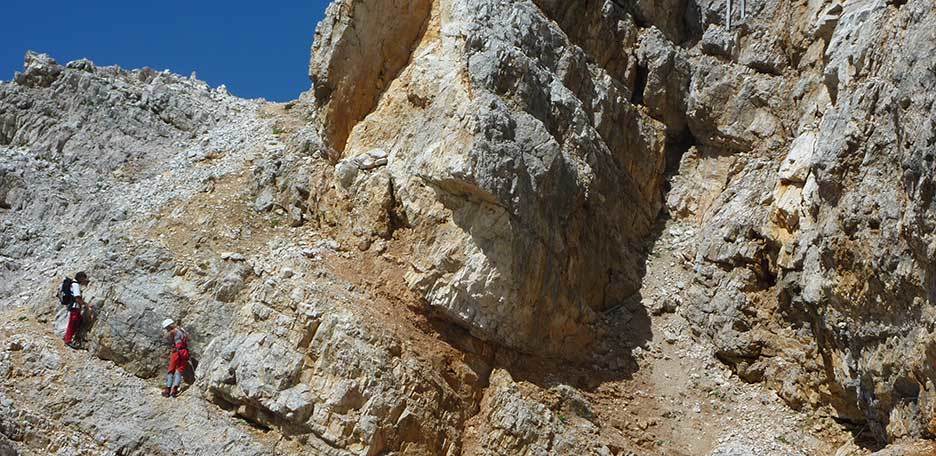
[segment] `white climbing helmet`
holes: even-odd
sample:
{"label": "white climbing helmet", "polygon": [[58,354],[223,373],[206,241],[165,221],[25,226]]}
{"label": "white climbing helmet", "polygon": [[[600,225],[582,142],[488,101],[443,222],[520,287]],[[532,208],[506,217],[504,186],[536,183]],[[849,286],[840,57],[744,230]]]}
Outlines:
{"label": "white climbing helmet", "polygon": [[174,324],[174,321],[170,318],[166,318],[162,323],[162,328],[165,329],[169,328],[170,326]]}

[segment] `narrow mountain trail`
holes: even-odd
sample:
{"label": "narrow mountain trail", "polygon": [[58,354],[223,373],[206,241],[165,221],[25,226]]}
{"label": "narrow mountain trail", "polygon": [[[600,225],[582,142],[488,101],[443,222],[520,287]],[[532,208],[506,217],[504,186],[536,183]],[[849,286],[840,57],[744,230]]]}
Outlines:
{"label": "narrow mountain trail", "polygon": [[[34,322],[24,311],[5,311],[3,317],[7,322],[0,329],[0,373],[5,380],[0,385],[0,425],[9,420],[13,422],[23,454],[220,454],[236,449],[235,454],[270,454],[268,449],[277,447],[278,436],[257,429],[203,399],[195,391],[185,391],[177,398],[161,397],[160,378],[142,380],[110,362],[96,358],[87,351],[68,349],[46,324]],[[149,435],[176,435],[174,439],[161,439],[157,444]],[[175,447],[166,447],[166,441],[176,441]]]}
{"label": "narrow mountain trail", "polygon": [[[691,279],[691,262],[682,256],[693,235],[693,226],[668,219],[662,226],[648,256],[645,275],[639,294],[641,307],[625,322],[617,322],[623,344],[631,348],[637,367],[632,379],[603,383],[589,396],[604,423],[611,423],[610,433],[617,433],[638,444],[637,454],[694,455],[774,454],[795,455],[831,454],[852,438],[830,419],[822,420],[792,410],[764,385],[744,383],[714,356],[714,347],[692,336],[687,322],[680,314],[684,291]],[[645,341],[634,340],[634,334],[644,334]]]}

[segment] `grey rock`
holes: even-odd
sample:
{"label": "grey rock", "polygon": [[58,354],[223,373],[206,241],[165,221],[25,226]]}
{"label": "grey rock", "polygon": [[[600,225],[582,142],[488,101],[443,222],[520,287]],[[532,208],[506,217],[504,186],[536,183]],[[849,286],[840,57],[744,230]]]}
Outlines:
{"label": "grey rock", "polygon": [[348,189],[353,184],[358,172],[359,168],[358,164],[350,160],[346,160],[338,163],[335,167],[335,174],[338,181],[343,188]]}
{"label": "grey rock", "polygon": [[305,219],[304,216],[303,209],[297,206],[291,206],[287,211],[287,221],[290,227],[298,227],[303,225]]}
{"label": "grey rock", "polygon": [[0,456],[17,456],[20,454],[17,450],[13,442],[8,439],[4,434],[0,434]]}
{"label": "grey rock", "polygon": [[258,212],[268,212],[273,208],[275,199],[275,189],[272,187],[265,187],[256,198],[254,202],[254,209]]}
{"label": "grey rock", "polygon": [[[288,108],[302,110],[299,132],[284,142],[271,135],[272,122],[257,111],[282,108],[238,99],[191,78],[145,69],[132,71],[77,61],[63,67],[47,56],[27,53],[25,70],[0,88],[0,312],[21,312],[60,331],[65,315],[54,302],[52,278],[86,268],[96,280],[86,292],[98,311],[82,336],[88,353],[57,352],[47,338],[4,340],[0,374],[10,384],[0,400],[0,430],[19,443],[30,429],[75,439],[82,452],[102,452],[98,437],[118,451],[145,454],[181,451],[165,424],[191,418],[199,430],[182,429],[194,452],[270,453],[218,406],[282,436],[277,451],[331,454],[604,454],[608,451],[586,396],[570,388],[555,389],[569,413],[560,414],[523,390],[543,391],[542,385],[515,382],[505,369],[492,370],[486,347],[497,345],[498,365],[518,352],[581,359],[608,336],[597,329],[601,315],[637,291],[651,272],[643,245],[654,237],[669,162],[668,215],[693,228],[660,236],[682,258],[653,264],[664,268],[692,264],[679,302],[659,301],[650,313],[675,309],[686,324],[740,378],[772,388],[791,408],[833,410],[840,420],[862,424],[880,443],[934,435],[933,261],[936,247],[933,195],[933,9],[924,2],[810,2],[794,7],[772,0],[751,3],[748,15],[726,31],[722,1],[596,2],[457,0],[443,3],[342,0],[332,5],[317,32],[310,69],[314,89]],[[411,322],[373,303],[370,283],[348,283],[327,267],[368,258],[375,250],[441,328],[458,334],[458,350],[418,331],[397,334]],[[145,385],[157,382],[165,361],[159,321],[172,316],[192,331],[192,351],[200,361],[192,402],[169,409]],[[321,230],[270,230],[251,219],[237,219],[251,204],[261,213],[280,205],[290,224]],[[730,441],[715,450],[725,454],[763,453],[743,441]],[[250,182],[242,191],[219,195],[227,180],[244,175]],[[220,251],[243,250],[252,261],[217,261]],[[54,379],[63,366],[76,370],[74,386]],[[75,402],[75,417],[54,416],[57,406]],[[470,417],[478,438],[469,442],[464,431]],[[657,355],[638,346],[642,363]],[[330,238],[304,249],[315,235]],[[36,452],[56,451],[49,440]],[[283,264],[303,269],[286,275]]]}
{"label": "grey rock", "polygon": [[66,64],[66,68],[84,71],[87,72],[92,73],[96,71],[96,67],[92,61],[83,58],[77,60],[71,61]]}
{"label": "grey rock", "polygon": [[22,73],[16,73],[14,79],[17,84],[29,87],[49,87],[60,76],[63,71],[63,67],[47,54],[38,54],[28,50],[24,59],[24,69]]}
{"label": "grey rock", "polygon": [[246,257],[242,254],[234,252],[226,252],[221,254],[221,259],[226,261],[239,262],[246,261]]}
{"label": "grey rock", "polygon": [[756,454],[754,450],[746,446],[728,443],[717,446],[712,452],[710,456],[753,456]]}
{"label": "grey rock", "polygon": [[702,37],[701,48],[703,52],[709,55],[718,56],[726,58],[733,58],[736,54],[735,48],[736,44],[735,34],[718,25],[712,24],[705,31]]}
{"label": "grey rock", "polygon": [[[67,367],[49,366],[42,361],[43,356],[23,358],[24,370],[12,376],[22,389],[0,392],[0,436],[0,447],[9,452],[9,438],[25,446],[27,453],[48,451],[67,453],[102,454],[115,451],[163,454],[184,451],[194,453],[215,453],[237,441],[236,449],[227,449],[239,455],[264,455],[264,445],[251,435],[245,427],[227,418],[209,403],[186,395],[178,401],[170,403],[160,396],[157,389],[111,365],[104,363],[90,363],[67,355]],[[61,374],[61,368],[69,373],[69,385],[51,396],[48,379]],[[30,349],[33,353],[48,356],[62,349],[49,346],[50,340],[35,340]],[[68,414],[53,412],[62,400],[70,404]],[[188,426],[176,426],[180,422],[187,422]],[[10,363],[7,357],[0,364]]]}
{"label": "grey rock", "polygon": [[[695,280],[680,311],[718,346],[719,356],[743,378],[775,385],[779,395],[791,406],[804,409],[832,405],[839,417],[863,422],[879,441],[914,438],[927,432],[917,426],[933,417],[931,409],[907,407],[897,399],[931,382],[929,336],[929,317],[917,307],[930,300],[932,284],[915,271],[928,271],[927,249],[932,237],[915,227],[930,225],[933,212],[920,205],[919,185],[930,186],[932,167],[921,165],[929,132],[913,127],[932,114],[930,102],[911,95],[913,86],[927,86],[934,81],[904,49],[929,49],[933,45],[924,32],[935,18],[929,9],[907,4],[898,12],[880,0],[840,4],[820,2],[796,14],[796,28],[783,30],[758,15],[739,29],[738,53],[705,51],[717,36],[703,37],[703,51],[738,61],[720,67],[705,55],[694,61],[688,108],[689,124],[694,136],[714,151],[686,156],[681,169],[734,162],[729,172],[675,184],[671,207],[696,218],[701,229],[695,262]],[[758,296],[777,298],[781,313],[757,316],[764,307]],[[897,28],[905,39],[898,45],[887,36],[888,26]],[[815,395],[820,382],[836,391],[820,400]],[[793,328],[789,336],[771,335],[769,328]],[[688,208],[698,201],[711,201],[694,215]],[[716,158],[715,151],[734,151],[734,158]],[[696,108],[723,104],[718,114]],[[704,188],[721,188],[713,200]],[[817,353],[810,361],[792,353]],[[789,71],[796,58],[800,61],[796,72]],[[833,379],[825,378],[826,369],[836,372]],[[766,352],[781,353],[768,362]],[[775,367],[779,359],[786,360],[783,369]],[[736,62],[757,71],[739,69]]]}
{"label": "grey rock", "polygon": [[690,68],[687,58],[679,48],[671,43],[655,28],[642,35],[637,49],[638,59],[647,71],[645,87],[642,96],[644,104],[650,108],[651,115],[665,124],[667,137],[672,141],[679,141],[687,135],[686,108],[686,100],[689,88]]}
{"label": "grey rock", "polygon": [[790,65],[782,43],[778,42],[780,38],[771,33],[765,32],[757,32],[743,37],[741,47],[738,58],[739,63],[747,66],[757,71],[775,75],[780,75]]}

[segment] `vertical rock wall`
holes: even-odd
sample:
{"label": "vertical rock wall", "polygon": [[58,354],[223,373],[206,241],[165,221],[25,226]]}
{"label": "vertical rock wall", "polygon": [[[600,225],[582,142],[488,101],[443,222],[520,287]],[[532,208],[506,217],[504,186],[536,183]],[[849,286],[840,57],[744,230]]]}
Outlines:
{"label": "vertical rock wall", "polygon": [[[718,356],[749,381],[767,381],[792,407],[831,407],[834,415],[869,431],[880,443],[908,436],[932,435],[932,336],[934,287],[929,227],[932,223],[930,139],[933,114],[929,88],[935,81],[927,63],[934,40],[930,28],[935,18],[927,2],[896,3],[860,1],[847,3],[819,2],[797,5],[780,2],[749,2],[748,19],[729,32],[716,23],[708,24],[701,39],[702,56],[693,59],[693,73],[688,103],[688,124],[698,144],[685,155],[667,202],[672,215],[696,219],[702,227],[694,253],[697,280],[690,289],[691,304],[683,309],[700,333],[712,338],[720,348]],[[720,6],[700,4],[703,17],[712,17]]]}
{"label": "vertical rock wall", "polygon": [[[634,55],[608,52],[594,36],[576,36],[586,47],[577,46],[562,27],[548,18],[533,2],[433,1],[427,27],[372,111],[352,127],[342,156],[345,161],[378,148],[388,154],[388,171],[395,199],[417,243],[408,282],[442,315],[486,339],[530,352],[575,354],[589,343],[587,326],[601,310],[617,305],[636,291],[640,274],[639,240],[649,232],[660,206],[666,135],[665,126],[631,103],[635,74]],[[364,55],[334,46],[324,52],[325,40],[314,46],[312,69],[316,89],[334,93],[384,84],[383,80],[360,82],[355,72],[344,69],[370,66]],[[334,5],[318,33],[336,44],[349,39],[353,27],[337,28],[329,26],[366,20]],[[609,29],[629,15],[609,2],[588,12]],[[389,29],[375,27],[368,37],[376,42],[401,42]],[[332,103],[315,96],[323,125],[331,125]],[[618,35],[623,49],[635,40],[636,26],[625,23]],[[379,2],[353,2],[357,8],[376,9]],[[421,21],[415,12],[402,21]]]}
{"label": "vertical rock wall", "polygon": [[[595,313],[624,301],[642,280],[638,244],[649,236],[661,201],[665,156],[674,171],[666,201],[670,216],[696,221],[700,227],[694,248],[683,255],[695,262],[696,280],[686,291],[690,302],[681,309],[699,336],[715,340],[719,357],[747,381],[766,381],[793,407],[829,405],[845,421],[871,426],[878,440],[928,434],[931,370],[932,232],[929,74],[932,14],[927,2],[748,1],[743,19],[736,8],[732,29],[724,27],[725,2],[698,1],[651,9],[638,2],[437,2],[431,4],[428,22],[398,74],[373,107],[352,126],[341,159],[347,160],[378,148],[388,154],[387,177],[404,227],[416,232],[409,282],[441,315],[486,339],[526,351],[569,355],[587,346]],[[352,52],[316,52],[313,69],[356,57]],[[357,20],[334,8],[331,23]],[[347,72],[339,69],[324,79],[340,81]],[[356,193],[364,177],[346,186]]]}

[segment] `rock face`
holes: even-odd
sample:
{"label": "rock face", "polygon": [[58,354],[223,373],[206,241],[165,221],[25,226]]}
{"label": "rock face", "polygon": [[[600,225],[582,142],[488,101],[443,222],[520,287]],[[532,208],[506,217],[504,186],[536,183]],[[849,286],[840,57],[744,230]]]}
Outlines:
{"label": "rock face", "polygon": [[[122,363],[135,374],[153,375],[160,363],[158,321],[168,315],[183,316],[193,300],[195,286],[173,278],[178,262],[158,240],[130,235],[139,220],[153,218],[168,201],[192,196],[208,181],[231,170],[228,163],[207,169],[194,164],[211,151],[237,147],[246,150],[256,147],[243,133],[256,130],[264,124],[254,118],[255,105],[210,88],[204,83],[146,69],[127,72],[117,67],[94,68],[91,63],[71,64],[52,73],[46,70],[56,64],[49,58],[28,53],[24,79],[0,86],[0,119],[5,127],[0,139],[4,159],[0,169],[0,181],[6,214],[0,238],[5,264],[3,283],[13,300],[4,300],[7,307],[40,296],[48,297],[62,276],[85,268],[93,276],[104,279],[95,292],[102,310],[93,348],[99,356]],[[219,318],[191,318],[201,336],[209,336],[230,323],[220,299],[208,301],[204,310],[212,310]],[[48,318],[54,316],[48,302],[36,303],[36,311]],[[35,86],[31,82],[38,72],[53,78]],[[232,123],[222,126],[220,119],[228,119]]]}
{"label": "rock face", "polygon": [[[431,4],[430,0],[403,2],[384,1],[362,2],[348,0],[332,2],[323,20],[316,29],[309,72],[310,79],[315,81],[313,95],[317,104],[321,106],[321,133],[338,152],[342,151],[352,128],[373,110],[378,100],[405,65],[416,42],[425,31]],[[388,22],[388,16],[397,19]]]}
{"label": "rock face", "polygon": [[[547,454],[610,454],[610,450],[600,442],[598,429],[590,420],[596,419],[587,402],[575,389],[564,385],[554,388],[561,398],[555,410],[539,402],[525,397],[519,387],[506,371],[498,370],[491,374],[491,383],[481,403],[480,428],[475,436],[469,436],[467,450],[469,454],[489,455],[512,454],[526,455]],[[566,432],[566,426],[575,426],[576,432]]]}
{"label": "rock face", "polygon": [[[195,414],[201,453],[370,455],[385,454],[783,454],[815,452],[820,443],[771,441],[769,447],[698,435],[679,443],[661,437],[665,423],[686,424],[677,412],[627,421],[667,405],[644,406],[645,390],[679,375],[664,344],[706,347],[739,378],[773,391],[794,411],[834,417],[858,437],[838,453],[902,441],[889,451],[930,446],[907,441],[936,436],[936,316],[933,101],[936,11],[926,1],[751,1],[728,28],[723,1],[641,1],[337,0],[316,31],[309,71],[313,87],[301,99],[283,106],[245,100],[172,73],[98,66],[85,59],[61,65],[46,54],[27,53],[23,71],[0,87],[0,309],[0,452],[49,453],[71,446],[92,454],[172,454],[179,443],[165,437],[167,422]],[[158,322],[170,316],[190,331],[197,367],[181,408],[167,407],[156,392],[166,354]],[[54,340],[66,321],[53,296],[62,276],[79,270],[92,276],[82,352],[65,352]],[[703,384],[707,397],[670,391],[686,413],[719,415],[713,401],[724,393],[705,373],[691,372],[683,391]],[[670,261],[652,257],[660,242],[677,250]],[[85,399],[73,416],[61,407]]]}
{"label": "rock face", "polygon": [[[487,355],[469,364],[449,348],[418,349],[438,342],[406,336],[398,323],[382,324],[358,304],[375,300],[372,291],[351,292],[355,286],[319,265],[334,261],[341,246],[331,239],[298,242],[275,232],[282,208],[271,192],[268,203],[256,205],[250,191],[278,181],[285,146],[274,134],[273,120],[262,119],[261,102],[240,100],[197,81],[166,73],[95,66],[86,60],[59,68],[46,56],[28,55],[25,74],[14,83],[0,85],[0,115],[4,120],[2,184],[4,220],[1,226],[4,308],[17,322],[34,318],[63,331],[65,320],[52,295],[63,275],[86,269],[93,282],[84,292],[96,311],[87,313],[83,344],[96,362],[113,361],[112,370],[161,383],[166,353],[158,323],[167,316],[179,320],[190,333],[198,381],[187,391],[198,398],[192,410],[156,411],[145,382],[109,372],[68,372],[46,340],[23,353],[29,330],[9,327],[15,342],[1,368],[18,388],[6,391],[14,407],[9,416],[29,417],[30,423],[47,419],[101,438],[89,443],[92,453],[106,448],[121,454],[171,454],[179,445],[164,430],[187,413],[208,416],[191,430],[218,434],[218,438],[188,448],[194,452],[217,453],[223,445],[237,445],[239,454],[262,454],[271,445],[237,433],[239,419],[296,439],[293,446],[326,454],[374,454],[405,451],[409,454],[457,454],[462,424],[474,413],[487,371]],[[54,451],[62,445],[47,428],[27,428],[15,421],[0,433],[34,451]],[[87,401],[80,420],[61,411],[42,417],[44,400],[76,401]],[[40,385],[70,388],[69,393],[41,398],[20,392],[29,389],[26,372],[33,372]],[[375,151],[356,164],[364,174],[386,165],[386,153]],[[281,185],[297,197],[310,195],[306,183],[292,177]],[[94,394],[57,382],[79,382]],[[277,209],[264,218],[255,211]]]}
{"label": "rock face", "polygon": [[[734,28],[726,29],[722,2],[675,5],[654,16],[640,7],[629,11],[612,2],[587,2],[573,8],[554,2],[479,3],[438,2],[406,19],[426,26],[392,81],[372,84],[384,92],[368,114],[351,116],[348,140],[325,139],[345,157],[376,146],[389,152],[390,184],[407,226],[424,232],[407,281],[445,318],[469,329],[476,336],[528,352],[563,354],[587,346],[595,312],[615,305],[634,292],[641,277],[637,240],[646,237],[659,204],[664,158],[669,150],[674,169],[681,146],[692,145],[679,163],[667,201],[670,214],[700,224],[693,256],[697,277],[686,292],[690,303],[682,309],[697,333],[716,342],[717,356],[748,381],[766,381],[793,407],[830,405],[843,420],[867,424],[878,441],[929,434],[930,333],[931,279],[931,164],[928,158],[930,102],[910,94],[933,83],[914,49],[930,49],[931,10],[922,3],[814,2],[798,8],[777,2],[753,2]],[[359,73],[344,72],[328,62],[358,59],[354,53],[322,53],[317,47],[312,66],[313,79],[330,81],[323,93],[341,89],[336,80],[357,84]],[[358,21],[347,9],[334,8],[327,24]],[[338,42],[354,27],[319,29]],[[328,114],[333,109],[316,85],[315,105]],[[354,2],[370,11],[380,3]]]}
{"label": "rock face", "polygon": [[[932,411],[928,409],[932,358],[930,326],[933,292],[932,257],[926,252],[934,214],[927,189],[934,169],[927,161],[929,128],[918,128],[934,115],[926,99],[911,94],[936,82],[908,49],[929,49],[934,44],[925,30],[935,18],[925,4],[910,3],[897,7],[881,2],[852,2],[845,5],[815,4],[796,12],[793,29],[775,30],[759,12],[748,27],[740,27],[733,39],[739,47],[730,57],[737,65],[716,65],[704,55],[694,67],[688,105],[690,129],[703,146],[684,158],[680,173],[695,176],[679,182],[670,197],[670,208],[681,216],[695,217],[702,227],[694,256],[698,276],[690,291],[689,318],[720,347],[718,356],[749,381],[766,381],[793,407],[831,405],[838,417],[866,425],[880,442],[928,434]],[[712,110],[723,99],[729,109]]]}
{"label": "rock face", "polygon": [[[449,2],[409,3],[402,23],[370,27],[372,11],[384,13],[396,2],[335,2],[318,30],[310,72],[315,83],[313,93],[326,143],[347,158],[376,147],[388,153],[387,178],[404,223],[421,233],[407,280],[435,310],[480,337],[528,352],[567,354],[582,350],[590,340],[587,327],[603,309],[617,305],[637,290],[640,268],[639,239],[648,233],[659,208],[666,141],[664,126],[629,102],[634,93],[634,63],[622,64],[595,43],[588,48],[579,47],[533,3]],[[404,54],[392,47],[376,62],[356,45],[360,30],[368,30],[363,47],[373,53],[390,44],[412,43]],[[608,12],[594,11],[594,17],[610,28],[625,13],[610,5]],[[360,188],[341,162],[335,170],[343,187]],[[620,39],[633,41],[636,25]],[[401,34],[402,25],[420,35]],[[349,130],[347,136],[329,129]]]}
{"label": "rock face", "polygon": [[323,285],[302,288],[302,278],[294,277],[285,280],[268,279],[239,313],[240,318],[228,332],[209,342],[196,376],[203,378],[208,398],[252,422],[281,429],[288,435],[311,435],[333,447],[347,450],[334,454],[375,454],[404,451],[414,454],[439,454],[456,453],[460,447],[454,438],[474,411],[481,374],[460,362],[448,361],[442,372],[437,371],[440,362],[427,356],[419,359],[400,342],[401,335],[363,323],[361,314],[332,304],[346,300],[365,301],[365,296],[351,292],[330,296]]}

